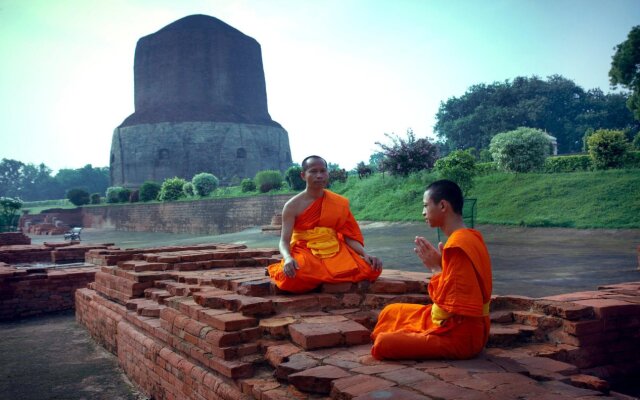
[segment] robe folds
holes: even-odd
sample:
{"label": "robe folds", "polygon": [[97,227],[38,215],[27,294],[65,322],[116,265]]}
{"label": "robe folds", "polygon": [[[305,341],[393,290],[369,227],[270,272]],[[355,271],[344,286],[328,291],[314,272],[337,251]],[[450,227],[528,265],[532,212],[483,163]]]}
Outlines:
{"label": "robe folds", "polygon": [[409,304],[392,304],[385,307],[379,315],[377,324],[372,334],[373,345],[372,354],[375,359],[467,359],[476,356],[486,345],[490,330],[489,307],[492,290],[491,264],[486,246],[480,233],[476,230],[464,228],[454,231],[448,239],[442,253],[442,271],[431,278],[428,288],[429,295],[433,303],[429,305]]}
{"label": "robe folds", "polygon": [[358,225],[349,208],[349,201],[344,197],[324,189],[324,195],[315,201],[295,219],[290,246],[291,255],[297,262],[299,267],[294,278],[287,277],[283,271],[284,261],[268,266],[268,272],[272,280],[280,289],[295,293],[301,293],[309,291],[323,283],[356,282],[364,280],[374,281],[379,275],[381,271],[374,271],[370,265],[345,242],[345,238],[351,238],[363,244],[363,236]]}

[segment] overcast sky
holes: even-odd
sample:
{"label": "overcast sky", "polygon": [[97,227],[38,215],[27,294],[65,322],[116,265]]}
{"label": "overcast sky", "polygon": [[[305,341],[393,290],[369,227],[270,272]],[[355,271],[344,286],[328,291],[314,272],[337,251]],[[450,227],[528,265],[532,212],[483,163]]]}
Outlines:
{"label": "overcast sky", "polygon": [[375,141],[386,142],[385,133],[403,135],[411,127],[418,137],[435,138],[433,127],[439,104],[453,96],[461,96],[473,84],[507,80],[522,76],[561,74],[586,90],[598,87],[609,93],[608,74],[614,46],[624,41],[632,27],[640,24],[640,0],[625,0],[309,0],[0,0],[0,157],[36,164],[43,162],[52,169],[108,166],[112,132],[133,110],[133,66],[136,41],[189,14],[204,14],[216,17],[261,43],[270,116],[288,131],[293,160],[299,163],[307,154],[319,154],[349,170],[378,150]]}

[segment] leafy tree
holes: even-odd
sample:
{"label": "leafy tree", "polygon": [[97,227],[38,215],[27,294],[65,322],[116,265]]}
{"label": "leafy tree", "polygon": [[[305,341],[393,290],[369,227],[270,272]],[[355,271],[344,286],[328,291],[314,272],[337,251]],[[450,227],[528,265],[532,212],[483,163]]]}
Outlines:
{"label": "leafy tree", "polygon": [[212,174],[203,172],[196,175],[192,178],[192,183],[194,187],[194,191],[198,196],[205,197],[211,194],[219,185],[219,181],[217,177]]}
{"label": "leafy tree", "polygon": [[470,87],[465,94],[459,97],[453,97],[442,103],[436,116],[437,121],[434,129],[445,147],[444,151],[474,147],[479,150],[487,148],[493,136],[499,133],[514,130],[521,126],[536,128],[550,133],[558,139],[558,153],[580,152],[582,145],[582,137],[587,129],[629,129],[631,136],[640,129],[639,121],[634,121],[632,113],[624,107],[627,98],[625,94],[604,94],[598,89],[586,91],[570,80],[558,75],[553,75],[544,80],[537,77],[517,77],[513,81],[495,82],[491,84],[479,84]]}
{"label": "leafy tree", "polygon": [[120,202],[120,194],[124,189],[123,187],[115,186],[113,187],[108,187],[106,191],[105,196],[107,200],[107,203],[111,203],[111,204]]}
{"label": "leafy tree", "polygon": [[633,139],[632,144],[633,149],[638,150],[640,150],[640,132],[638,133],[637,133]]}
{"label": "leafy tree", "polygon": [[329,171],[329,182],[330,184],[334,182],[342,182],[342,183],[346,182],[347,178],[347,173],[345,169],[336,168]]}
{"label": "leafy tree", "polygon": [[71,189],[67,192],[67,198],[70,202],[76,206],[80,206],[88,204],[91,202],[90,195],[86,190],[79,188],[75,188]]}
{"label": "leafy tree", "polygon": [[273,190],[277,190],[281,188],[282,184],[282,176],[280,171],[274,170],[267,170],[263,171],[259,171],[256,175],[254,179],[257,187],[261,193],[265,193]]}
{"label": "leafy tree", "polygon": [[393,175],[399,175],[406,176],[411,173],[423,170],[428,170],[432,168],[438,155],[438,148],[425,138],[416,139],[412,129],[407,129],[407,140],[393,134],[385,134],[385,136],[391,140],[392,144],[388,145],[377,142],[376,143],[382,150],[384,157],[382,161],[382,169]]}
{"label": "leafy tree", "polygon": [[374,172],[377,171],[381,170],[382,160],[383,162],[384,157],[384,153],[382,152],[374,152],[374,153],[370,155],[369,161],[369,165]]}
{"label": "leafy tree", "polygon": [[100,204],[101,202],[101,197],[99,193],[93,193],[90,198],[91,200],[90,204]]}
{"label": "leafy tree", "polygon": [[285,179],[290,188],[293,190],[299,191],[305,189],[306,185],[305,181],[301,177],[302,168],[299,166],[290,166],[285,172]]}
{"label": "leafy tree", "polygon": [[493,159],[497,164],[499,168],[507,171],[520,173],[524,172],[528,172],[541,169],[547,156],[549,155],[550,143],[548,136],[542,131],[538,129],[521,127],[515,130],[501,133],[494,136],[490,144],[490,149]]}
{"label": "leafy tree", "polygon": [[592,160],[593,166],[597,169],[617,168],[622,166],[629,146],[623,131],[607,130],[598,130],[591,135],[588,139],[589,154]]}
{"label": "leafy tree", "polygon": [[22,202],[18,199],[11,198],[7,197],[0,197],[0,232],[11,231],[17,224],[19,217],[17,212],[22,206]]}
{"label": "leafy tree", "polygon": [[356,169],[359,179],[370,177],[373,172],[373,168],[370,166],[361,161],[357,164]]}
{"label": "leafy tree", "polygon": [[181,178],[175,177],[166,179],[162,184],[158,197],[159,201],[175,201],[185,196],[182,189],[187,180]]}
{"label": "leafy tree", "polygon": [[131,194],[131,190],[127,188],[121,188],[117,195],[119,203],[125,203],[129,202]]}
{"label": "leafy tree", "polygon": [[244,178],[246,179],[243,179],[240,186],[241,186],[241,191],[245,193],[248,192],[252,192],[256,190],[256,185],[253,179],[249,178]]}
{"label": "leafy tree", "polygon": [[156,200],[160,191],[161,187],[159,183],[151,181],[146,181],[139,187],[139,195],[140,201],[145,202]]}
{"label": "leafy tree", "polygon": [[640,25],[632,28],[628,35],[626,40],[615,47],[616,51],[612,59],[611,68],[609,72],[610,83],[614,86],[619,84],[628,89],[632,92],[627,102],[627,107],[633,112],[636,119],[640,120]]}
{"label": "leafy tree", "polygon": [[438,173],[441,179],[447,179],[456,182],[460,187],[465,195],[468,195],[474,184],[473,179],[476,174],[476,163],[475,158],[470,151],[457,150],[447,155],[447,156],[436,161],[434,168]]}
{"label": "leafy tree", "polygon": [[109,167],[98,167],[94,168],[91,164],[88,164],[83,167],[78,169],[63,169],[59,170],[55,177],[63,189],[76,188],[83,188],[89,192],[104,192],[109,185]]}
{"label": "leafy tree", "polygon": [[21,178],[21,171],[25,164],[17,160],[7,159],[3,158],[0,164],[0,196],[5,197],[18,197],[20,194],[18,183]]}
{"label": "leafy tree", "polygon": [[183,193],[186,197],[190,197],[194,196],[194,186],[191,182],[187,182],[183,185],[182,189]]}

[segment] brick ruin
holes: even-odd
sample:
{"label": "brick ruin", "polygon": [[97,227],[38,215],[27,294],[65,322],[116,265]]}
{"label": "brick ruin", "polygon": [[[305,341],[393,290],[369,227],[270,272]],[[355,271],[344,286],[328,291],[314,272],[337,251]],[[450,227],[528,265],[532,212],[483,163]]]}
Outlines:
{"label": "brick ruin", "polygon": [[[440,399],[463,398],[496,399],[531,398],[578,399],[632,398],[610,389],[622,379],[637,375],[640,370],[640,282],[603,286],[596,290],[535,299],[521,296],[493,296],[491,338],[484,352],[474,360],[381,362],[370,357],[370,332],[383,305],[395,302],[430,303],[426,290],[429,274],[386,270],[375,283],[324,284],[318,291],[303,295],[290,295],[279,291],[264,274],[264,267],[279,258],[277,249],[251,249],[242,245],[214,244],[124,250],[109,246],[85,250],[85,263],[81,268],[51,269],[35,272],[20,270],[12,265],[0,265],[0,303],[5,311],[7,284],[12,284],[14,296],[49,292],[49,302],[56,298],[56,290],[65,286],[75,292],[76,318],[99,343],[116,355],[125,373],[143,392],[155,399],[353,399],[395,398],[408,399]],[[42,297],[32,303],[44,306],[48,303]],[[13,308],[25,298],[12,301]]]}
{"label": "brick ruin", "polygon": [[358,399],[389,398],[418,399],[443,398],[516,398],[520,396],[561,399],[624,396],[610,391],[610,384],[640,371],[639,351],[640,313],[640,282],[604,286],[597,290],[536,299],[517,296],[495,296],[492,303],[492,331],[487,350],[477,359],[463,361],[379,362],[370,356],[370,332],[382,307],[393,302],[430,303],[426,290],[428,274],[386,270],[374,284],[325,284],[316,292],[304,295],[287,295],[274,287],[264,273],[264,267],[278,258],[277,249],[250,249],[240,245],[214,245],[160,252],[101,250],[88,250],[87,261],[101,266],[94,283],[76,292],[76,316],[94,338],[117,356],[125,373],[154,399],[268,399],[307,398]]}

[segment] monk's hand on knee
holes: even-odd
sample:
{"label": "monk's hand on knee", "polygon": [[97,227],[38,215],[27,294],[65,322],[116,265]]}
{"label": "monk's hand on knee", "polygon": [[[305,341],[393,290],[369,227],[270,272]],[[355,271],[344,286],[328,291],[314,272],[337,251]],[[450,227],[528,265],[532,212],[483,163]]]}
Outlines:
{"label": "monk's hand on knee", "polygon": [[428,241],[423,237],[415,237],[415,246],[414,250],[424,265],[428,268],[433,272],[437,272],[441,271],[442,255],[441,257],[442,247],[442,243],[440,243],[437,249]]}
{"label": "monk's hand on knee", "polygon": [[300,269],[295,259],[291,258],[291,259],[286,260],[283,266],[283,271],[285,275],[289,278],[294,278],[296,274],[296,270]]}
{"label": "monk's hand on knee", "polygon": [[365,253],[363,257],[364,260],[371,266],[374,271],[378,271],[382,270],[383,265],[381,260],[378,257]]}

